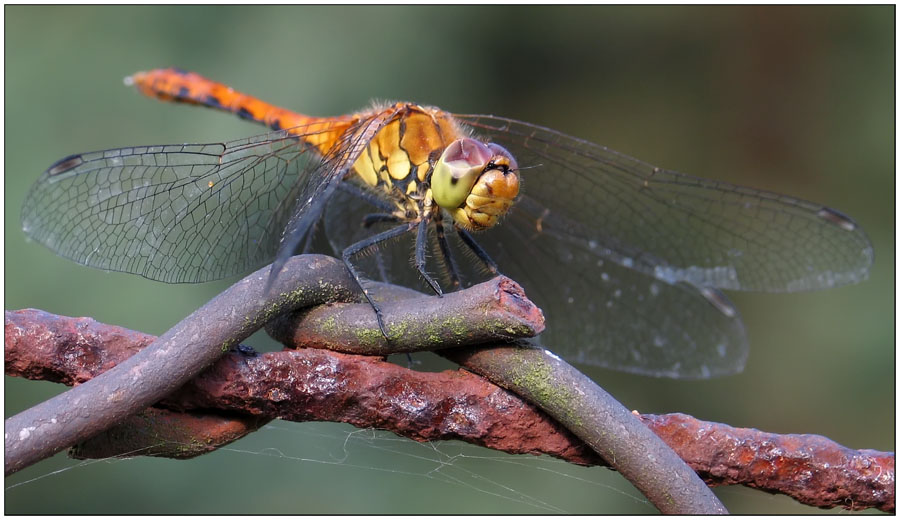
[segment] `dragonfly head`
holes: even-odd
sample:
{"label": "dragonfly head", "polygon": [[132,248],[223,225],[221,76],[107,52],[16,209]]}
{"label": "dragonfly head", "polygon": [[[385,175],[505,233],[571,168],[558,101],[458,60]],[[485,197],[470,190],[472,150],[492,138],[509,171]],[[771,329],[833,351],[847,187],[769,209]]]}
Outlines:
{"label": "dragonfly head", "polygon": [[432,197],[437,205],[451,213],[455,222],[465,229],[478,230],[490,228],[508,211],[519,191],[518,167],[516,161],[506,149],[493,143],[486,144],[471,138],[462,138],[454,141],[447,147],[435,165],[431,178]]}

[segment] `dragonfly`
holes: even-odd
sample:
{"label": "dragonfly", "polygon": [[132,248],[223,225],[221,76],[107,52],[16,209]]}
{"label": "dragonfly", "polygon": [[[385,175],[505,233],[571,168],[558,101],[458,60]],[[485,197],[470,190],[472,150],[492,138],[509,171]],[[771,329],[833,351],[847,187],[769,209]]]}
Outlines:
{"label": "dragonfly", "polygon": [[230,142],[128,147],[71,155],[52,164],[33,185],[23,205],[22,221],[25,234],[62,256],[91,267],[136,274],[169,283],[205,282],[233,275],[272,262],[270,281],[293,254],[325,247],[340,255],[381,319],[371,280],[422,284],[438,295],[501,272],[520,282],[548,320],[541,341],[570,361],[652,376],[692,379],[734,374],[743,368],[750,350],[739,312],[722,291],[793,292],[828,288],[865,280],[873,260],[873,248],[863,229],[850,217],[826,206],[783,195],[661,169],[602,146],[541,126],[497,116],[457,114],[410,102],[379,104],[352,114],[328,117],[309,116],[277,107],[191,72],[171,68],[133,74],[125,82],[151,98],[215,108],[268,127],[271,132]]}

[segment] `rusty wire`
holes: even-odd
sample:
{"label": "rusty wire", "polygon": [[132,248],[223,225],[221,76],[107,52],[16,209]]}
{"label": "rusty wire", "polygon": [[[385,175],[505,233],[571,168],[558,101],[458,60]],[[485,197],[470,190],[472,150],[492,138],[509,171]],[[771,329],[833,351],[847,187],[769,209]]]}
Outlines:
{"label": "rusty wire", "polygon": [[[464,371],[431,374],[412,371],[375,358],[308,349],[251,356],[234,351],[161,403],[172,410],[215,409],[222,411],[186,414],[152,408],[118,427],[77,446],[77,457],[102,457],[135,451],[152,444],[160,448],[153,455],[184,458],[204,453],[248,433],[275,416],[293,420],[343,421],[362,427],[384,428],[417,440],[459,439],[512,453],[544,453],[587,466],[605,463],[579,439],[520,398]],[[786,494],[805,504],[821,507],[873,508],[894,512],[894,457],[892,453],[848,449],[818,435],[781,435],[701,421],[682,414],[642,415],[641,419],[711,485],[742,484],[769,492]],[[6,372],[11,375],[71,383],[84,381],[120,362],[152,341],[154,337],[82,318],[64,318],[32,310],[6,312]],[[177,438],[172,431],[203,433]],[[408,414],[410,404],[416,404],[417,414]],[[135,439],[136,430],[152,436]]]}
{"label": "rusty wire", "polygon": [[[594,432],[619,431],[620,435],[597,435],[585,438],[587,443],[602,453],[631,453],[627,456],[610,457],[611,464],[627,478],[661,511],[673,513],[725,513],[725,508],[688,466],[642,424],[629,415],[622,405],[585,377],[580,395],[591,402],[581,407],[615,410],[615,414],[586,414],[582,417],[557,413],[567,404],[557,400],[535,402],[575,431]],[[409,350],[404,344],[429,348],[537,334],[543,327],[543,315],[525,296],[521,288],[508,278],[500,277],[440,299],[431,297],[395,300],[382,306],[391,348]],[[6,439],[12,454],[5,462],[9,472],[25,465],[21,460],[38,460],[27,448],[39,446],[49,455],[48,443],[55,450],[72,438],[85,439],[83,426],[76,431],[63,431],[64,426],[46,427],[61,405],[49,406],[45,403],[7,420],[7,430],[30,432],[25,438],[13,436]],[[371,308],[363,305],[364,312],[343,313],[338,305],[328,305],[331,316],[312,329],[334,335],[342,329],[350,330],[350,337],[361,338],[354,343],[365,344],[364,338],[378,338],[374,343],[387,343],[378,330]],[[188,318],[176,327],[199,332],[205,322],[242,320],[241,335],[247,328],[244,313],[232,311],[221,314],[199,311],[193,315],[196,323],[190,326]],[[121,365],[129,367],[125,376],[115,380],[124,397],[113,401],[132,400],[125,378],[134,373],[134,358],[143,358],[161,342],[168,346],[177,335],[170,332]],[[547,380],[539,382],[545,389],[554,386],[562,392],[573,380],[546,372]],[[259,291],[242,296],[256,299],[269,314],[275,314],[272,309],[285,310],[284,306],[264,303],[268,295]],[[93,388],[95,392],[88,399],[108,401],[107,385]],[[77,390],[121,371],[118,367],[75,389]],[[62,402],[62,406],[70,405],[73,399],[65,400],[72,390],[48,402]],[[251,309],[250,323],[259,323],[257,311]],[[245,278],[250,286],[259,282],[259,275]],[[180,334],[197,342],[203,339],[196,334]],[[137,372],[154,370],[142,361]],[[509,387],[513,383],[500,378],[499,383]],[[557,358],[559,369],[570,367]],[[319,287],[334,285],[318,279]],[[660,455],[656,457],[642,456],[649,451]],[[37,439],[30,438],[31,431],[38,431]],[[442,314],[453,318],[441,322]],[[340,328],[333,327],[336,322],[344,323]],[[494,336],[484,336],[485,329]],[[62,425],[69,425],[67,416]]]}
{"label": "rusty wire", "polygon": [[237,282],[155,340],[152,344],[107,372],[10,418],[5,420],[5,474],[10,474],[100,433],[129,416],[146,408],[178,388],[216,360],[231,347],[248,337],[279,312],[329,301],[355,299],[354,284],[342,263],[334,258],[320,255],[305,255],[291,258],[292,269],[279,277],[271,288],[267,288],[269,269],[263,268]]}

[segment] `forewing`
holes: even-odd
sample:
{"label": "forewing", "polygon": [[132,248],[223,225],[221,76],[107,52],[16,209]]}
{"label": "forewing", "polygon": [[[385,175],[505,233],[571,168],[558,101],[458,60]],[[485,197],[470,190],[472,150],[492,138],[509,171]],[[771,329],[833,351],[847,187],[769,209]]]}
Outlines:
{"label": "forewing", "polygon": [[296,134],[281,131],[225,143],[131,147],[74,155],[57,162],[43,173],[26,198],[21,215],[25,234],[65,257],[88,266],[131,273],[166,282],[200,282],[213,280],[248,270],[272,260],[291,210],[320,161],[318,154],[301,143]]}
{"label": "forewing", "polygon": [[609,149],[538,126],[491,116],[456,116],[480,136],[510,149],[521,166],[532,167],[522,171],[522,193],[549,212],[541,220],[542,227],[561,235],[590,242],[600,256],[670,283],[682,281],[701,287],[744,290],[793,291],[826,288],[866,279],[873,255],[871,244],[862,229],[846,216],[830,208],[791,197],[662,170]]}

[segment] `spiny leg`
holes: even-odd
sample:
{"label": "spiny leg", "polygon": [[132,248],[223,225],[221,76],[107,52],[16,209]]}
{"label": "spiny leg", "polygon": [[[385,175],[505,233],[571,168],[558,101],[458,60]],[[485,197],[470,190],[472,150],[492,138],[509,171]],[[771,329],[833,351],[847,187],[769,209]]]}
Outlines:
{"label": "spiny leg", "polygon": [[458,265],[453,256],[447,240],[444,225],[444,221],[440,213],[435,215],[436,234],[441,253],[446,263],[448,268],[451,285],[454,290],[458,289],[461,285]]}
{"label": "spiny leg", "polygon": [[[395,215],[388,213],[372,213],[364,216],[363,221],[363,227],[367,229],[376,224],[384,222],[393,223],[400,222],[400,219]],[[387,272],[384,259],[380,251],[374,251],[374,256],[377,270],[382,282],[389,282],[389,278]]]}
{"label": "spiny leg", "polygon": [[[391,213],[372,213],[364,216],[363,221],[363,226],[367,229],[376,224],[385,222],[392,223],[400,222],[400,219],[395,215]],[[374,254],[377,268],[383,282],[389,282],[383,258],[379,251],[375,251]],[[360,190],[355,194],[359,197],[367,200],[371,203],[383,209],[390,209],[390,204],[380,204],[382,201]],[[417,362],[413,358],[410,352],[406,352],[407,368],[412,368]],[[379,325],[384,336],[385,331],[380,320]],[[384,339],[388,339],[386,335]]]}
{"label": "spiny leg", "polygon": [[[383,222],[391,222],[395,223],[400,221],[399,217],[390,213],[373,213],[364,216],[363,223],[364,227],[368,228],[375,224]],[[384,261],[379,251],[375,251],[375,257],[378,271],[384,282],[388,281],[387,273],[384,265]],[[411,368],[415,365],[421,363],[414,360],[410,352],[406,352],[407,362],[407,368]]]}
{"label": "spiny leg", "polygon": [[363,227],[368,228],[376,224],[385,222],[394,223],[401,221],[397,216],[389,213],[371,213],[363,216]]}
{"label": "spiny leg", "polygon": [[455,224],[455,228],[459,236],[462,240],[475,254],[480,261],[484,264],[491,274],[495,276],[499,274],[499,270],[496,263],[492,260],[485,250],[479,245],[468,231]]}
{"label": "spiny leg", "polygon": [[427,246],[427,237],[428,227],[431,223],[431,219],[423,218],[418,222],[418,230],[415,248],[415,267],[419,273],[440,298],[443,294],[439,284],[425,271],[426,261],[425,257]]}
{"label": "spiny leg", "polygon": [[[399,223],[401,220],[391,212],[395,209],[392,204],[372,193],[351,182],[344,182],[339,187],[342,191],[362,200],[379,209],[381,212],[368,214],[364,216],[362,226],[367,229],[376,224],[385,222],[388,223]],[[374,256],[378,273],[382,282],[389,282],[389,279],[383,256],[379,251],[375,251]]]}
{"label": "spiny leg", "polygon": [[361,275],[358,270],[353,264],[351,259],[361,252],[380,243],[397,237],[412,230],[412,224],[405,224],[377,234],[350,245],[342,251],[342,260],[353,278],[362,291],[368,302],[375,312],[377,321],[380,329],[384,337],[389,340],[380,308],[372,298],[368,290],[363,284]]}

